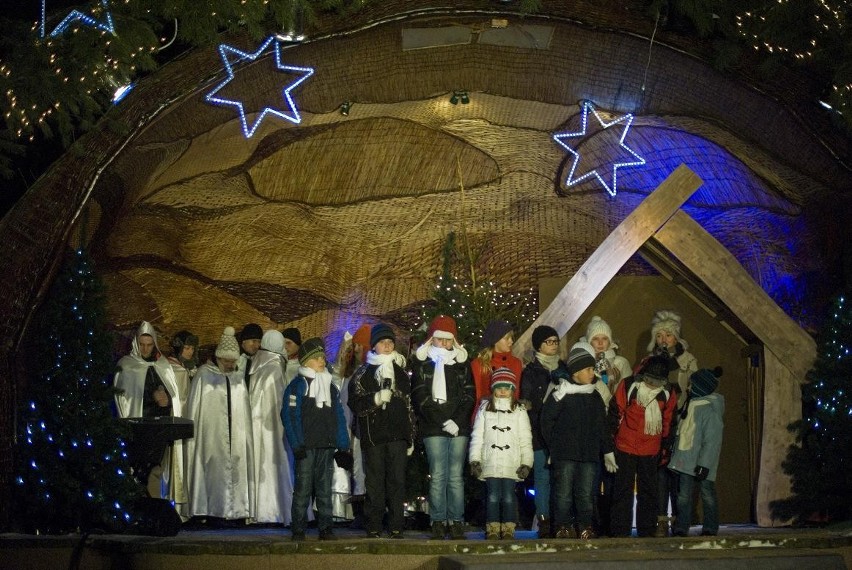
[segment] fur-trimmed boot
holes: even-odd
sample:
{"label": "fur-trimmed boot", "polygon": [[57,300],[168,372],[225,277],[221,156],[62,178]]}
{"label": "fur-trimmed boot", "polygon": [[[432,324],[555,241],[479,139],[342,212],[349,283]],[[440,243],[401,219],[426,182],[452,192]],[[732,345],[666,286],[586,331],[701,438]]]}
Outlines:
{"label": "fur-trimmed boot", "polygon": [[500,540],[501,524],[498,522],[490,522],[486,523],[485,538],[487,540]]}
{"label": "fur-trimmed boot", "polygon": [[538,530],[538,538],[550,538],[550,518],[543,516],[538,516],[537,520]]}
{"label": "fur-trimmed boot", "polygon": [[515,533],[516,523],[502,523],[501,534],[502,539],[512,540],[516,537],[514,535]]}

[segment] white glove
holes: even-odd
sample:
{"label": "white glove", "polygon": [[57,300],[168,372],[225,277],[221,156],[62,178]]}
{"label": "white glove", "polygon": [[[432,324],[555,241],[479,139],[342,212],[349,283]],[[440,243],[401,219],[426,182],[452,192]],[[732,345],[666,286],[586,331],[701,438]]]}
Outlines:
{"label": "white glove", "polygon": [[379,393],[381,400],[381,402],[385,403],[389,403],[391,401],[393,393],[390,389],[382,389]]}
{"label": "white glove", "polygon": [[457,424],[452,420],[446,420],[443,425],[443,431],[447,432],[453,437],[457,436],[459,432],[459,428]]}
{"label": "white glove", "polygon": [[381,406],[383,402],[382,399],[381,395],[381,391],[374,393],[374,402],[376,406]]}
{"label": "white glove", "polygon": [[614,452],[607,453],[603,455],[606,470],[611,473],[615,473],[618,469],[618,466],[616,462]]}
{"label": "white glove", "polygon": [[413,455],[414,449],[414,445],[413,443],[407,448],[406,453],[406,454],[409,458],[410,457]]}

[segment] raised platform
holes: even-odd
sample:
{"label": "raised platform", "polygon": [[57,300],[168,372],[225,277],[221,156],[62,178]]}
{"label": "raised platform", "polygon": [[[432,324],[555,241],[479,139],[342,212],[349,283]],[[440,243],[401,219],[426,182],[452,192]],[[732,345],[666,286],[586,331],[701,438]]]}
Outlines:
{"label": "raised platform", "polygon": [[423,532],[407,531],[405,540],[365,539],[362,531],[336,529],[338,540],[318,541],[315,531],[309,531],[306,542],[293,543],[288,530],[251,528],[183,531],[175,537],[163,538],[136,536],[36,536],[12,534],[0,535],[0,568],[20,570],[75,569],[233,569],[246,570],[297,567],[301,570],[320,569],[374,570],[420,569],[424,570],[554,568],[567,564],[603,570],[630,570],[642,568],[689,570],[698,569],[753,570],[757,569],[828,570],[852,567],[852,532],[848,529],[766,529],[739,525],[723,527],[717,537],[595,539],[591,541],[534,539],[534,533],[521,531],[514,541],[484,541],[482,532],[471,530],[464,541],[430,541]]}

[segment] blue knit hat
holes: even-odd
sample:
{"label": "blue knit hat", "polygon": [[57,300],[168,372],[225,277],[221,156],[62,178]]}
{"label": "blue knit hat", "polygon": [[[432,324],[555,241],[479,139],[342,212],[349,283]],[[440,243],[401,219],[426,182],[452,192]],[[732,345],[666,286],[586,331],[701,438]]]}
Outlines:
{"label": "blue knit hat", "polygon": [[489,322],[482,334],[481,345],[483,348],[492,347],[507,334],[512,331],[512,326],[507,321],[501,320],[495,320],[490,322]]}
{"label": "blue knit hat", "polygon": [[370,337],[370,347],[374,348],[378,342],[385,339],[389,339],[395,342],[395,335],[391,327],[383,323],[378,323],[371,328]]}
{"label": "blue knit hat", "polygon": [[708,369],[699,369],[690,376],[690,385],[689,390],[692,396],[697,398],[711,394],[717,389],[719,382],[719,377],[721,377],[723,371],[721,367],[717,367],[712,370]]}

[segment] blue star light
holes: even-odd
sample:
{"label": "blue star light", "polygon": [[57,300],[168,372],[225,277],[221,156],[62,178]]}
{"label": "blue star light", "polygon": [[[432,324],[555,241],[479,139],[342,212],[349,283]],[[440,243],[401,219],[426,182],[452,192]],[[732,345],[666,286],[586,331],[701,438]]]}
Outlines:
{"label": "blue star light", "polygon": [[[103,8],[104,16],[99,20],[94,17],[90,14],[85,14],[77,10],[73,10],[50,32],[49,36],[54,37],[63,34],[71,24],[79,21],[84,25],[90,26],[112,34],[115,34],[112,17],[108,9],[108,0],[100,0],[100,3]],[[44,39],[45,33],[45,19],[46,15],[45,0],[41,1],[41,20],[39,26],[40,37]]]}
{"label": "blue star light", "polygon": [[[623,143],[633,121],[633,115],[628,113],[618,118],[608,122],[597,112],[592,102],[584,100],[580,104],[582,112],[581,117],[581,128],[578,132],[559,133],[552,136],[555,141],[573,155],[574,159],[565,182],[570,187],[594,176],[612,197],[616,196],[617,190],[617,172],[620,167],[640,166],[646,163],[645,159]],[[590,110],[604,130],[616,124],[623,124],[624,128],[619,139],[619,145],[636,159],[625,162],[613,162],[612,171],[612,182],[610,186],[599,173],[597,168],[590,171],[577,178],[574,175],[581,158],[580,153],[567,145],[563,139],[586,136],[588,114]]]}
{"label": "blue star light", "polygon": [[[297,124],[301,122],[301,117],[291,96],[291,91],[314,73],[313,68],[291,66],[282,64],[280,43],[272,35],[253,53],[247,53],[222,43],[218,48],[227,72],[227,78],[206,95],[205,100],[211,103],[234,106],[238,110],[244,134],[248,139],[252,136],[264,118],[269,114],[274,115]],[[242,102],[214,96],[234,78],[233,64],[229,59],[229,54],[234,54],[238,57],[233,62],[237,62],[244,59],[254,61],[264,53],[271,45],[274,52],[277,69],[299,74],[299,77],[286,86],[283,90],[283,96],[287,104],[289,112],[282,111],[271,107],[265,107],[258,115],[250,126]]]}

